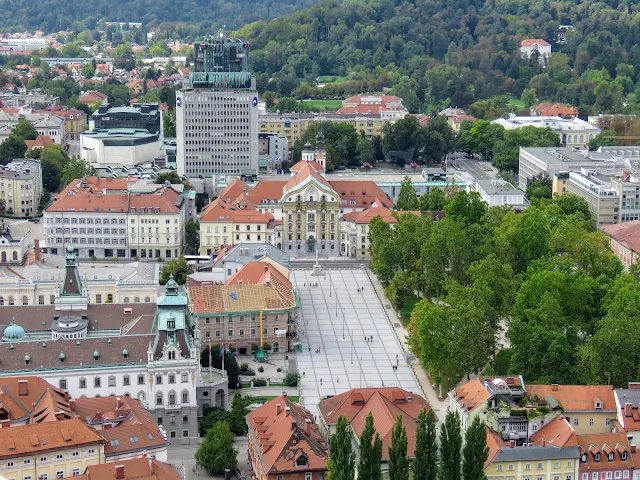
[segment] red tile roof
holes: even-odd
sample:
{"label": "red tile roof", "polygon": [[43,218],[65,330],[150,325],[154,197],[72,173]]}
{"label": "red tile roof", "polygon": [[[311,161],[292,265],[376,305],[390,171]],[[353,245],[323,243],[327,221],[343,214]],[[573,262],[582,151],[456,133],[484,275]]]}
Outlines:
{"label": "red tile roof", "polygon": [[97,91],[90,91],[83,94],[79,96],[79,101],[83,103],[90,103],[101,102],[106,99],[107,99],[107,95]]}
{"label": "red tile roof", "polygon": [[312,177],[320,183],[325,186],[331,188],[330,184],[329,184],[325,178],[321,175],[306,161],[305,164],[301,166],[300,170],[285,184],[284,190],[287,192],[298,185],[304,182],[307,178]]}
{"label": "red tile roof", "polygon": [[525,47],[526,46],[531,46],[535,44],[542,46],[551,46],[549,43],[544,40],[540,39],[526,39],[521,41],[521,46]]}
{"label": "red tile roof", "polygon": [[[333,180],[329,182],[340,198],[343,207],[348,208],[367,208],[377,200],[383,206],[389,208],[393,208],[393,203],[382,189],[372,180]],[[356,202],[353,205],[351,202],[352,200]]]}
{"label": "red tile roof", "polygon": [[546,102],[530,107],[532,112],[536,112],[542,116],[577,116],[579,112],[577,108],[573,106],[559,103],[553,104]]}
{"label": "red tile roof", "polygon": [[323,400],[318,404],[320,413],[327,424],[335,424],[340,416],[344,416],[351,425],[355,435],[360,436],[364,428],[366,416],[371,412],[374,418],[374,425],[383,442],[383,458],[388,458],[388,450],[391,440],[391,432],[398,415],[402,415],[402,421],[407,433],[408,441],[408,455],[413,456],[415,446],[417,422],[417,418],[421,410],[431,408],[425,399],[418,395],[396,387],[376,388],[353,389]]}
{"label": "red tile roof", "polygon": [[35,148],[42,148],[46,146],[51,145],[55,143],[51,137],[47,135],[38,135],[35,140],[25,140],[25,144],[27,145],[27,151],[30,151]]}
{"label": "red tile roof", "polygon": [[105,440],[96,432],[77,418],[55,422],[47,422],[0,429],[0,458],[6,459],[76,447],[105,444]]}
{"label": "red tile roof", "polygon": [[218,198],[226,202],[231,202],[241,194],[242,192],[250,190],[250,187],[246,183],[241,180],[236,178],[223,190],[222,190],[218,196]]}
{"label": "red tile roof", "polygon": [[[105,396],[93,398],[79,398],[74,401],[74,410],[83,421],[90,425],[98,427],[99,432],[108,442],[105,446],[105,457],[123,454],[129,451],[138,451],[142,449],[164,448],[168,443],[160,431],[156,422],[149,412],[138,400],[125,396]],[[105,424],[108,428],[102,428]],[[132,442],[132,438],[137,440]]]}
{"label": "red tile roof", "polygon": [[226,285],[243,284],[268,285],[277,290],[280,295],[286,298],[290,302],[295,303],[295,299],[293,296],[293,286],[287,277],[271,264],[264,262],[249,262],[226,281]]}
{"label": "red tile roof", "polygon": [[389,111],[389,110],[402,111],[406,112],[406,108],[402,104],[401,97],[385,95],[374,95],[361,95],[349,97],[343,101],[343,106],[336,112],[340,114],[346,114],[379,115],[382,110]]}
{"label": "red tile roof", "polygon": [[487,447],[489,448],[489,452],[487,460],[485,462],[485,468],[490,464],[495,457],[500,451],[503,446],[505,446],[505,443],[502,439],[498,433],[486,426],[487,442]]}
{"label": "red tile roof", "polygon": [[249,198],[257,205],[261,204],[265,200],[269,200],[272,202],[279,202],[283,195],[283,189],[287,182],[286,180],[271,180],[267,181],[259,181],[249,193]]}
{"label": "red tile roof", "polygon": [[[586,462],[580,461],[579,468],[580,472],[629,468],[633,469],[633,463],[630,446],[627,437],[626,433],[623,431],[615,433],[613,432],[608,433],[577,435],[577,441],[580,455],[586,454]],[[609,462],[608,457],[609,453],[613,453],[613,460]],[[595,461],[595,454],[600,454],[600,461]],[[626,460],[621,459],[623,452],[626,453]]]}
{"label": "red tile roof", "polygon": [[0,377],[0,411],[5,410],[8,420],[29,420],[29,423],[52,422],[73,417],[69,402],[70,398],[68,394],[39,377],[27,376]]}
{"label": "red tile roof", "polygon": [[368,208],[362,211],[355,211],[347,213],[342,217],[346,221],[352,221],[358,224],[368,224],[377,217],[380,217],[385,223],[394,224],[398,222],[396,216],[408,213],[418,216],[421,215],[419,211],[392,211],[385,207],[377,206]]}
{"label": "red tile roof", "polygon": [[[249,439],[255,449],[260,452],[265,471],[260,473],[271,475],[298,472],[311,472],[316,471],[323,472],[327,470],[326,462],[328,457],[327,446],[311,413],[303,407],[291,401],[284,395],[271,400],[247,415],[247,419],[250,428]],[[306,465],[297,465],[297,460],[302,456],[306,457]]]}
{"label": "red tile roof", "polygon": [[530,442],[536,444],[536,445],[562,447],[567,446],[577,446],[577,437],[573,428],[569,423],[564,416],[557,416],[530,437]]}
{"label": "red tile roof", "polygon": [[[530,395],[537,395],[542,398],[553,397],[562,407],[565,412],[590,411],[598,410],[605,411],[616,411],[616,404],[613,386],[609,386],[605,385],[601,386],[591,385],[587,386],[579,385],[527,385],[527,393]],[[601,409],[596,409],[596,403],[601,402]]]}
{"label": "red tile roof", "polygon": [[308,163],[315,171],[320,172],[325,172],[325,168],[317,162],[315,160],[310,162],[305,160],[296,163],[294,166],[290,167],[290,171],[296,173],[301,170],[301,169],[304,165]]}
{"label": "red tile roof", "polygon": [[[88,466],[84,474],[71,477],[66,477],[67,480],[168,480],[182,480],[180,476],[173,465],[148,458],[136,458],[127,460]],[[117,472],[120,467],[123,476],[119,476]]]}
{"label": "red tile roof", "polygon": [[617,224],[606,225],[599,228],[606,233],[606,234],[619,242],[634,252],[640,253],[640,220],[631,221]]}
{"label": "red tile roof", "polygon": [[479,379],[474,379],[461,386],[457,387],[449,393],[457,402],[462,407],[465,412],[470,412],[491,397],[491,393],[486,388],[483,381]]}

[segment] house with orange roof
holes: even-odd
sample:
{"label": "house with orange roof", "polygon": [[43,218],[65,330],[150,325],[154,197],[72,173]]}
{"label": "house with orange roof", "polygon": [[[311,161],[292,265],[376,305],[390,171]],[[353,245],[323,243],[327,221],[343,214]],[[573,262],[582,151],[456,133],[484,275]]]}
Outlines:
{"label": "house with orange roof", "polygon": [[521,377],[475,378],[465,384],[457,387],[449,393],[450,404],[449,408],[458,412],[461,422],[462,429],[466,430],[475,417],[481,418],[485,425],[495,432],[506,442],[513,442],[517,446],[529,444],[536,433],[551,423],[558,417],[563,415],[562,407],[552,400],[532,393]]}
{"label": "house with orange roof", "polygon": [[583,434],[577,436],[578,447],[580,456],[578,480],[615,479],[629,479],[633,476],[634,464],[632,450],[625,431],[593,434]]}
{"label": "house with orange roof", "polygon": [[543,102],[530,108],[530,112],[531,116],[556,116],[564,118],[573,118],[577,117],[579,113],[578,108],[570,105],[558,103],[553,104],[548,102]]}
{"label": "house with orange roof", "polygon": [[395,120],[403,118],[409,113],[402,103],[402,99],[398,96],[384,95],[356,95],[343,100],[343,106],[335,113],[342,114],[351,114],[377,116],[385,120]]}
{"label": "house with orange roof", "polygon": [[578,435],[596,433],[603,433],[611,431],[611,422],[617,418],[617,412],[614,388],[610,385],[562,385],[552,384],[550,385],[527,385],[527,393],[531,396],[546,400],[550,408],[562,408],[565,417],[572,426]]}
{"label": "house with orange roof", "polygon": [[364,428],[367,415],[372,412],[374,420],[374,426],[382,440],[382,462],[381,467],[384,475],[388,470],[389,448],[391,444],[392,430],[398,416],[402,416],[402,422],[407,434],[407,454],[411,459],[414,455],[417,426],[417,418],[422,410],[429,410],[431,407],[425,399],[416,394],[397,387],[384,387],[380,388],[356,388],[321,400],[318,406],[320,414],[319,419],[320,430],[327,441],[335,432],[335,428],[338,418],[344,417],[350,425],[354,438],[354,444],[357,444]]}
{"label": "house with orange roof", "polygon": [[384,206],[382,200],[376,199],[368,209],[360,211],[354,211],[344,214],[340,222],[340,255],[349,257],[364,258],[368,257],[369,253],[369,225],[375,218],[381,218],[386,224],[395,225],[398,221],[398,215],[409,214],[420,216],[420,211],[415,211],[407,212],[403,211],[392,212],[390,209]]}
{"label": "house with orange roof", "polygon": [[82,474],[64,478],[68,480],[143,480],[182,480],[182,476],[178,473],[176,469],[172,464],[166,463],[152,457],[143,457],[143,458],[128,460],[116,463],[108,463],[100,465],[89,465]]}
{"label": "house with orange roof", "polygon": [[7,428],[0,428],[0,477],[5,478],[35,479],[50,478],[60,478],[78,475],[89,466],[104,463],[104,446],[106,442],[97,432],[76,417],[55,422],[45,422]]}
{"label": "house with orange roof", "polygon": [[291,401],[286,393],[267,402],[247,415],[248,433],[249,444],[248,448],[249,462],[252,478],[259,480],[323,480],[327,473],[328,443],[321,434],[312,414],[299,404]]}
{"label": "house with orange roof", "polygon": [[520,46],[520,53],[522,58],[530,59],[532,55],[537,55],[539,63],[542,65],[546,65],[551,57],[551,45],[543,39],[526,39],[521,41]]}
{"label": "house with orange roof", "polygon": [[92,106],[97,103],[100,104],[108,104],[108,96],[100,92],[96,91],[86,91],[81,93],[79,97],[79,102]]}
{"label": "house with orange roof", "polygon": [[574,429],[564,416],[559,415],[535,431],[529,440],[534,445],[559,447],[570,446],[574,446],[578,445],[577,436]]}
{"label": "house with orange roof", "polygon": [[250,262],[223,284],[188,283],[187,289],[190,302],[191,313],[200,331],[200,337],[205,345],[219,344],[236,348],[240,354],[246,354],[268,343],[273,352],[290,351],[297,342],[296,322],[300,305],[298,295],[290,280],[273,265],[263,262]]}
{"label": "house with orange roof", "polygon": [[578,470],[579,452],[577,443],[561,445],[535,444],[517,445],[515,441],[504,442],[498,433],[487,427],[487,445],[489,452],[485,465],[484,473],[488,480],[503,480],[507,478],[515,480],[530,480],[534,479],[555,480],[578,480]]}
{"label": "house with orange roof", "polygon": [[38,135],[35,140],[24,140],[27,147],[27,152],[37,149],[45,148],[46,146],[56,144],[51,137],[47,135]]}

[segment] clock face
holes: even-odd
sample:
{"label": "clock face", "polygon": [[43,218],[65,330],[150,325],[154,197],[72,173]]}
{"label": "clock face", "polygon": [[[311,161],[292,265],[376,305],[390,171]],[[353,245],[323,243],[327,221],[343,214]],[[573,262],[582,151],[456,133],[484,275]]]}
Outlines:
{"label": "clock face", "polygon": [[254,98],[253,96],[252,104],[254,107],[258,105],[258,98],[256,95]]}
{"label": "clock face", "polygon": [[176,97],[176,103],[177,107],[181,107],[181,104],[182,102],[180,97]]}

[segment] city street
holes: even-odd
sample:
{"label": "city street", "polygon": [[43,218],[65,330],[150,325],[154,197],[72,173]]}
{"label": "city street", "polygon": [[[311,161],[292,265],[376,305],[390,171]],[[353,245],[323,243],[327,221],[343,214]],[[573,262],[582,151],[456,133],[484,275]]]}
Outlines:
{"label": "city street", "polygon": [[[297,355],[298,370],[301,376],[302,395],[300,402],[314,414],[318,413],[317,403],[323,398],[355,388],[367,387],[398,386],[412,392],[420,393],[416,380],[377,296],[364,270],[358,269],[327,270],[322,277],[311,276],[312,270],[293,270],[291,278],[299,293],[301,304],[299,327],[302,352]],[[365,342],[365,336],[373,340]],[[360,294],[358,288],[364,288]]]}

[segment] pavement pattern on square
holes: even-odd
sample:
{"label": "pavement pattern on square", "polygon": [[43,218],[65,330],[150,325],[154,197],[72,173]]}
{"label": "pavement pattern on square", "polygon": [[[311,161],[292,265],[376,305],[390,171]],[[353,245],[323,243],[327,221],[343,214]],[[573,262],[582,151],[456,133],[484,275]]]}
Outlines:
{"label": "pavement pattern on square", "polygon": [[[298,332],[303,351],[297,354],[297,363],[302,391],[301,403],[315,415],[319,414],[317,403],[325,397],[356,388],[397,386],[414,393],[420,393],[415,378],[381,304],[364,270],[358,269],[346,270],[326,270],[322,276],[311,276],[312,270],[293,270],[291,276],[291,281],[298,290],[301,306],[298,323]],[[365,341],[365,336],[374,338],[372,342]],[[364,287],[362,293],[357,292],[359,287]],[[392,369],[397,364],[397,370]]]}

